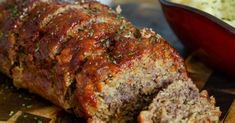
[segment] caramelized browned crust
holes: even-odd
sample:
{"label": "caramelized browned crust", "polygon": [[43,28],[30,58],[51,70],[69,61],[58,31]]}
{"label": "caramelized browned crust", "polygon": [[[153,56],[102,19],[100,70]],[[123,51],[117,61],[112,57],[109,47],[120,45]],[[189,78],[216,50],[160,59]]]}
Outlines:
{"label": "caramelized browned crust", "polygon": [[[10,1],[0,5],[0,30],[1,34],[0,41],[0,66],[3,72],[12,77],[16,86],[24,88],[38,94],[69,111],[76,113],[79,116],[90,118],[98,115],[102,103],[100,98],[103,98],[101,94],[106,86],[112,86],[112,79],[115,79],[125,71],[136,67],[134,63],[142,64],[141,60],[145,57],[150,57],[153,62],[159,62],[167,68],[165,76],[169,76],[166,80],[158,78],[151,81],[158,83],[172,80],[177,78],[186,79],[187,77],[183,62],[174,49],[170,47],[168,43],[157,34],[149,29],[144,29],[140,30],[136,28],[129,22],[108,7],[97,2],[91,2],[75,4],[71,4],[54,1],[41,1],[37,0],[33,2],[24,2],[16,0],[20,5]],[[9,6],[15,6],[14,11],[10,10]],[[157,92],[153,88],[152,92]],[[162,74],[154,73],[160,76]]]}

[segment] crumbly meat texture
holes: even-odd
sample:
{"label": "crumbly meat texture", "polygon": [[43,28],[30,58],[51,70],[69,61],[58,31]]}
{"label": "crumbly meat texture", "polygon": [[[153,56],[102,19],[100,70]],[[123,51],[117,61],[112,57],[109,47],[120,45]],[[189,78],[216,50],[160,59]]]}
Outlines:
{"label": "crumbly meat texture", "polygon": [[176,80],[187,80],[187,74],[183,64],[183,61],[175,50],[160,36],[150,29],[138,29],[120,15],[106,6],[94,1],[69,3],[55,0],[37,0],[33,1],[17,0],[8,0],[0,5],[0,70],[13,79],[15,87],[24,88],[45,98],[69,112],[76,114],[77,116],[87,118],[89,122],[121,122],[134,121],[139,112],[150,103],[153,97],[161,90]]}
{"label": "crumbly meat texture", "polygon": [[148,110],[142,111],[139,116],[139,123],[173,123],[215,123],[219,122],[219,117],[221,113],[218,107],[215,107],[215,101],[214,97],[208,97],[208,94],[206,90],[202,91],[199,95],[199,92],[195,85],[189,80],[190,81],[184,81],[180,80],[176,82],[175,82],[170,85],[165,89],[159,92],[155,98],[154,97],[153,101],[148,108]]}

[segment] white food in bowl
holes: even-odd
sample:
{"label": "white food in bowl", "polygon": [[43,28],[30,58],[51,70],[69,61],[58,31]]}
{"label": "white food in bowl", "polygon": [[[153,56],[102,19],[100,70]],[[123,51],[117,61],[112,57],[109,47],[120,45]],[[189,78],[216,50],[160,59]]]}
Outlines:
{"label": "white food in bowl", "polygon": [[222,20],[228,24],[234,27],[235,27],[235,0],[169,0],[176,3],[178,3],[186,5],[199,9],[208,13]]}

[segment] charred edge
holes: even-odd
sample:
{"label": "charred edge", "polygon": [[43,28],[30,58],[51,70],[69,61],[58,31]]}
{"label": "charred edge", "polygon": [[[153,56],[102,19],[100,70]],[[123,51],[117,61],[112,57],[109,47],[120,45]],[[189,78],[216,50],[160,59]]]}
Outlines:
{"label": "charred edge", "polygon": [[75,77],[72,81],[72,82],[68,88],[64,98],[66,101],[70,101],[76,89],[76,82]]}
{"label": "charred edge", "polygon": [[[71,79],[73,80],[71,84],[66,91],[65,95],[64,100],[68,101],[70,103],[71,107],[69,110],[72,111],[74,110],[75,106],[73,106],[73,97],[75,93],[76,87],[76,83],[77,83],[75,79],[76,78]],[[71,32],[76,31],[78,34],[80,30],[78,29],[83,28],[90,26],[91,26],[97,22],[102,15],[99,15],[99,13],[97,13],[101,11],[96,11],[95,13],[94,13],[96,17],[94,17],[83,23],[79,23],[73,27],[76,27],[74,28],[73,28],[69,31]],[[83,68],[83,67],[86,63],[88,61],[88,57],[90,56],[87,56],[84,61],[82,61],[81,65],[76,69],[75,70],[73,77],[74,76],[75,78],[75,75],[81,72]],[[65,48],[66,44],[70,43],[68,42],[70,41],[67,41],[63,43],[61,47],[59,52],[57,53],[59,54],[55,54],[55,56],[60,55],[62,50]],[[70,39],[74,37],[71,35],[66,35],[68,36],[67,39]],[[74,52],[73,57],[77,54],[75,53]],[[87,10],[89,10],[88,7]],[[84,36],[86,36],[85,34]]]}
{"label": "charred edge", "polygon": [[[79,30],[77,29],[88,27],[90,25],[91,27],[94,23],[95,25],[96,20],[100,19],[99,18],[99,15],[97,18],[93,19],[92,18],[88,21],[83,24],[80,24],[79,26],[79,23],[77,27],[70,31],[78,30],[76,31],[79,32]],[[69,86],[65,95],[65,100],[67,100],[71,99],[72,95],[73,97],[74,91],[77,89],[74,89],[74,84],[75,86],[76,81],[74,78],[72,83],[71,86]],[[81,64],[77,69],[73,70],[75,71],[75,74],[73,75],[75,75],[81,72],[84,65],[88,60],[89,59],[88,57],[90,56],[87,56],[84,61],[83,60]],[[70,42],[68,41],[69,42],[65,42],[62,47],[60,51],[57,55],[60,55],[62,50],[66,47],[64,46]],[[69,37],[69,39],[73,38],[72,36],[68,35]],[[77,53],[76,51],[73,55],[73,58]],[[100,16],[102,16],[101,14]]]}
{"label": "charred edge", "polygon": [[134,33],[134,37],[138,40],[141,39],[141,34],[139,29],[136,29]]}
{"label": "charred edge", "polygon": [[[54,55],[53,53],[54,57],[55,57],[61,54],[61,53],[66,46],[70,41],[71,39],[75,38],[74,35],[71,35],[71,32],[74,32],[79,33],[81,30],[78,29],[82,29],[89,26],[90,25],[94,24],[97,20],[97,18],[93,19],[94,17],[93,18],[91,17],[88,21],[82,22],[82,20],[77,20],[80,22],[75,25],[72,25],[75,27],[70,29],[69,30],[67,33],[63,42],[58,45],[60,45],[58,49]],[[67,13],[65,12],[69,12],[67,11],[72,9],[77,10],[87,10],[89,9],[81,8],[67,7],[66,11],[65,11],[62,13],[58,13],[57,16],[63,14],[69,14]],[[85,11],[86,13],[84,14],[89,14],[89,11]],[[50,22],[49,22],[44,26],[46,27]],[[93,14],[99,14],[97,13],[99,12],[95,13]],[[54,19],[56,17],[55,15]],[[84,37],[86,36],[85,34]],[[51,20],[53,20],[52,18]]]}
{"label": "charred edge", "polygon": [[[12,27],[14,26],[13,25],[17,25],[17,23],[22,23],[27,20],[24,20],[20,19],[20,16],[24,13],[22,8],[20,8],[20,6],[24,8],[26,8],[28,7],[23,5],[25,4],[24,2],[17,5],[15,4],[17,3],[13,3],[7,4],[9,3],[5,2],[3,4],[7,7],[5,8],[8,12],[9,11],[10,16],[9,14],[8,20],[9,19],[14,19],[14,20]],[[12,77],[12,69],[17,65],[19,65],[18,54],[16,54],[14,61],[12,61],[12,63],[10,67],[8,73],[11,74],[6,76]],[[18,40],[19,34],[15,32],[21,28],[18,27],[16,28],[11,28],[13,29],[8,30],[7,29],[8,37],[11,32],[13,34],[15,39],[16,39],[16,43]],[[13,49],[14,49],[16,53],[18,52],[22,52],[21,47],[19,47],[16,45],[17,43],[13,45]],[[11,2],[13,2],[12,0]],[[9,39],[8,40],[9,42]]]}
{"label": "charred edge", "polygon": [[[75,9],[77,9],[68,5],[64,7],[62,8],[64,9],[60,9],[60,7],[57,11],[50,15],[46,18],[45,18],[41,24],[41,27],[47,27],[55,18],[64,14],[70,14],[68,13],[72,11],[69,10]],[[63,38],[64,42],[63,40],[59,45],[60,45],[58,49],[53,55],[55,57],[61,54],[61,52],[64,48],[70,39],[72,38],[71,35],[66,34],[64,40]],[[77,10],[79,10],[78,8]]]}
{"label": "charred edge", "polygon": [[[20,66],[20,59],[19,61],[20,54],[27,54],[24,49],[25,48],[19,45],[15,45],[14,47],[15,47],[17,53],[16,55],[16,59],[10,69],[10,76],[12,76],[12,68],[13,70],[16,66]],[[34,8],[31,9],[31,11],[27,11],[27,16],[30,16],[30,14],[35,7],[36,9],[36,6],[40,5],[40,2],[35,2],[35,4]],[[14,33],[14,35],[17,37],[15,37],[16,39],[16,44],[18,44],[17,42],[19,42],[19,32],[18,34],[16,30]],[[44,34],[41,30],[39,33],[39,36],[36,38],[38,38],[38,42],[43,36]],[[23,20],[22,23],[24,23],[28,21],[27,17],[24,18],[27,18]],[[47,22],[46,24],[47,24],[54,18],[50,18]],[[19,17],[20,17],[19,15],[18,17],[16,20],[21,20]],[[23,27],[18,27],[17,30],[19,30]],[[56,17],[59,13],[56,15],[52,17]],[[22,14],[18,14],[20,15]],[[36,48],[35,50],[37,50]]]}
{"label": "charred edge", "polygon": [[[75,93],[76,87],[76,81],[74,77],[71,84],[68,88],[65,93],[65,95],[64,100],[68,101],[70,103],[71,107],[69,110],[71,111],[69,112],[73,112],[74,107],[73,104],[73,97]],[[95,23],[98,18],[93,19],[92,17],[89,21],[87,21],[84,23],[83,24],[79,23],[77,24],[77,28],[74,28],[69,31],[71,32],[75,30],[77,31],[78,28],[84,28],[91,24],[91,25]],[[55,55],[54,53],[54,57],[55,57],[61,54],[61,52],[66,46],[73,37],[68,33],[67,37],[65,39],[67,40],[65,41],[61,44],[59,49]],[[80,72],[81,71],[82,71],[83,66],[88,60],[88,58],[86,58],[75,72],[73,76]],[[53,20],[52,18],[51,21],[46,24],[48,24]],[[64,14],[65,12],[64,10],[64,13],[60,13],[60,14]],[[74,53],[73,55],[74,57],[76,53]],[[53,17],[55,18],[57,16]],[[58,61],[53,61],[56,62],[57,62]],[[54,63],[56,64],[58,63]],[[54,85],[53,83],[52,85]]]}
{"label": "charred edge", "polygon": [[[79,33],[79,32],[84,30],[80,30],[86,28],[84,27],[89,27],[89,26],[91,27],[103,17],[103,16],[104,15],[99,13],[103,11],[100,9],[96,9],[96,11],[93,11],[94,17],[91,17],[88,21],[80,23],[79,23],[76,25],[69,31],[67,36],[68,36],[67,40],[71,39],[75,36],[71,35],[70,34],[69,36],[70,32],[74,32]],[[66,44],[70,43],[68,42],[70,41],[65,41],[59,49],[59,50],[55,56],[60,55],[62,50],[65,48]],[[88,5],[88,8],[87,8],[83,6],[83,9],[86,10],[87,13],[85,14],[89,14],[90,9],[90,5]],[[82,39],[87,36],[91,38],[92,38],[92,36],[88,36],[90,34],[86,35],[83,35],[85,36],[80,38]],[[105,23],[107,20],[104,22]]]}
{"label": "charred edge", "polygon": [[73,99],[75,95],[76,87],[76,81],[74,78],[73,81],[66,91],[64,98],[65,101],[68,101],[70,106],[68,110],[67,108],[66,111],[70,113],[74,113],[75,105],[72,103],[74,103],[73,100],[75,99]]}
{"label": "charred edge", "polygon": [[72,82],[66,91],[64,98],[64,100],[69,102],[71,108],[69,109],[68,110],[72,112],[73,112],[73,111],[75,107],[74,97],[76,93],[77,88],[76,85],[77,82],[75,78],[76,74],[82,71],[83,66],[88,62],[88,58],[84,58],[86,59],[82,62],[77,70],[75,70],[74,75],[74,79],[73,77]]}
{"label": "charred edge", "polygon": [[[64,39],[63,40],[63,41],[57,43],[60,43],[55,45],[58,45],[58,49],[54,52],[52,53],[54,54],[52,54],[55,59],[56,57],[56,56],[60,55],[62,51],[65,47],[72,37],[70,35],[66,35]],[[41,39],[45,36],[42,36],[38,41],[37,43],[39,43],[34,45],[36,45],[35,47],[35,49],[36,47],[35,52],[38,52],[40,48],[40,47],[37,46],[41,46],[39,44],[41,41]],[[55,18],[60,15],[67,14],[69,14],[65,12],[70,12],[68,10],[70,9],[66,10],[68,11],[64,11],[63,13],[56,14],[58,15],[53,17]],[[51,59],[54,63],[52,64],[55,64],[51,66],[55,66],[57,62],[57,60]],[[48,22],[45,26],[46,27],[51,21],[52,23],[53,18],[49,21]]]}
{"label": "charred edge", "polygon": [[[47,26],[51,21],[59,15],[64,13],[70,9],[71,8],[66,7],[68,8],[62,10],[58,10],[55,12],[51,14],[49,14],[47,15],[51,17],[47,17],[43,19],[45,20],[47,21],[42,24],[45,24],[41,27],[43,28]],[[19,61],[20,54],[28,54],[25,51],[24,47],[20,46],[16,46],[16,49],[19,49],[15,52],[18,52],[16,57],[16,61],[13,64],[10,70],[10,72],[11,72],[13,68],[17,67],[15,66],[20,66],[20,59]],[[36,40],[35,47],[35,52],[37,53],[38,52],[40,47],[38,47],[38,43],[39,44],[41,39],[44,37],[45,33],[46,32],[40,31],[39,30],[39,35]],[[18,33],[14,33],[16,36],[16,42],[19,42],[19,35]],[[27,20],[27,19],[25,19],[23,23],[28,21]],[[40,5],[39,2],[36,6]],[[32,10],[27,13],[31,13],[31,12],[33,9]],[[21,30],[19,29],[23,27],[21,27],[17,30]],[[27,15],[30,16],[30,14]],[[11,75],[13,74],[11,73],[10,73]]]}

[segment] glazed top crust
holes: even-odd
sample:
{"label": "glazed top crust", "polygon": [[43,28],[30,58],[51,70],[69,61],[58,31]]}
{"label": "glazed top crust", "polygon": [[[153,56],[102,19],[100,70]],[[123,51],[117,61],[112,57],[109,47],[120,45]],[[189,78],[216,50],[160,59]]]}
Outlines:
{"label": "glazed top crust", "polygon": [[[31,73],[47,79],[43,82],[31,79],[28,74],[24,74],[23,78],[30,80],[19,86],[31,89],[32,91],[41,95],[61,106],[65,105],[64,97],[72,95],[67,95],[68,88],[74,84],[76,89],[73,93],[73,100],[68,102],[71,109],[72,105],[80,105],[82,110],[78,111],[80,116],[85,114],[89,118],[91,114],[90,107],[94,109],[98,106],[97,100],[95,96],[95,92],[102,92],[102,81],[109,85],[109,81],[106,81],[109,77],[117,75],[118,73],[131,67],[133,61],[140,59],[143,55],[150,54],[154,54],[156,58],[163,59],[175,59],[175,70],[184,73],[183,63],[177,52],[162,38],[150,29],[139,29],[134,26],[127,20],[118,13],[112,10],[108,7],[97,2],[72,3],[73,4],[56,1],[47,1],[31,0],[27,1],[21,0],[10,0],[0,5],[0,57],[4,59],[0,61],[0,65],[3,66],[2,71],[10,76],[18,74],[14,68],[18,66],[22,67]],[[47,94],[52,87],[52,94]],[[56,96],[61,97],[56,100]],[[49,97],[54,94],[55,97]]]}

